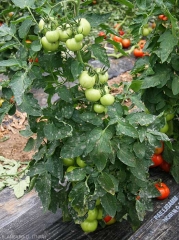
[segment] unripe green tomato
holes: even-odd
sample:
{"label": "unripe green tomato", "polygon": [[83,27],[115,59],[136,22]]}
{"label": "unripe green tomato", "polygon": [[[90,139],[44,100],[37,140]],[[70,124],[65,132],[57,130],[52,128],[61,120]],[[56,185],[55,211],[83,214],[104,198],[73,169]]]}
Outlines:
{"label": "unripe green tomato", "polygon": [[85,18],[81,18],[80,20],[79,18],[79,24],[80,24],[77,30],[78,33],[82,33],[85,37],[86,36],[90,33],[91,29],[91,25],[90,24]]}
{"label": "unripe green tomato", "polygon": [[103,211],[101,207],[99,207],[98,210],[97,220],[101,220],[103,217]]}
{"label": "unripe green tomato", "polygon": [[69,166],[66,171],[66,172],[70,172],[77,168],[78,167],[73,166]]}
{"label": "unripe green tomato", "polygon": [[82,160],[80,156],[76,158],[76,162],[78,166],[82,168],[86,166],[86,163]]}
{"label": "unripe green tomato", "polygon": [[59,37],[59,32],[57,29],[52,31],[47,31],[45,35],[46,38],[48,42],[53,43],[57,41],[58,41]]}
{"label": "unripe green tomato", "polygon": [[96,201],[96,204],[94,205],[99,206],[101,203],[99,197]]}
{"label": "unripe green tomato", "polygon": [[107,70],[104,74],[100,72],[102,71],[100,70],[102,69],[98,68],[96,70],[98,74],[99,82],[103,84],[107,82],[109,77]]}
{"label": "unripe green tomato", "polygon": [[85,95],[87,99],[88,100],[92,102],[98,101],[101,97],[101,95],[100,90],[91,88],[92,89],[89,89],[85,90]]}
{"label": "unripe green tomato", "polygon": [[74,39],[76,38],[70,38],[72,39],[68,39],[66,42],[66,47],[71,51],[75,51],[73,52],[80,50],[81,49],[83,45],[82,46],[82,42],[78,42]]}
{"label": "unripe green tomato", "polygon": [[109,106],[113,104],[115,100],[114,96],[110,94],[105,94],[104,96],[100,98],[100,100],[101,104],[105,106]]}
{"label": "unripe green tomato", "polygon": [[97,220],[98,213],[98,209],[96,207],[92,210],[89,210],[88,212],[88,216],[86,220],[91,221],[95,220],[96,218]]}
{"label": "unripe green tomato", "polygon": [[103,105],[99,104],[94,104],[94,108],[93,106],[95,112],[98,113],[103,113],[105,111],[105,107]]}
{"label": "unripe green tomato", "polygon": [[45,23],[43,19],[40,19],[38,26],[39,26],[40,31],[42,31],[44,27]]}
{"label": "unripe green tomato", "polygon": [[109,95],[110,91],[107,85],[106,87],[105,85],[104,90],[107,95],[108,93]]}
{"label": "unripe green tomato", "polygon": [[166,121],[169,121],[173,119],[175,115],[173,114],[175,113],[166,113],[166,117],[165,115]]}
{"label": "unripe green tomato", "polygon": [[88,71],[82,71],[79,77],[79,82],[82,87],[85,88],[89,89],[93,87],[95,83],[95,76],[90,76],[88,73]]}
{"label": "unripe green tomato", "polygon": [[79,42],[83,40],[83,34],[77,34],[75,35],[75,39],[78,43]]}
{"label": "unripe green tomato", "polygon": [[169,129],[168,123],[166,122],[165,124],[160,130],[161,133],[167,133],[167,132]]}
{"label": "unripe green tomato", "polygon": [[83,231],[89,233],[89,232],[93,232],[97,229],[98,225],[98,221],[96,220],[90,221],[86,220],[80,224],[81,227]]}
{"label": "unripe green tomato", "polygon": [[4,101],[4,99],[0,98],[0,106],[1,108]]}
{"label": "unripe green tomato", "polygon": [[58,26],[59,36],[59,40],[63,42],[66,42],[72,35],[72,30],[69,24],[66,24],[65,27],[67,27],[63,30],[59,27]]}
{"label": "unripe green tomato", "polygon": [[150,30],[147,28],[143,28],[142,33],[143,36],[148,36],[150,34]]}
{"label": "unripe green tomato", "polygon": [[49,43],[45,36],[43,37],[42,37],[41,41],[42,47],[43,45],[44,50],[49,51],[56,51],[57,50],[59,46],[59,42],[58,41],[53,43]]}
{"label": "unripe green tomato", "polygon": [[63,165],[68,166],[73,166],[75,164],[75,160],[72,158],[64,158],[63,161]]}

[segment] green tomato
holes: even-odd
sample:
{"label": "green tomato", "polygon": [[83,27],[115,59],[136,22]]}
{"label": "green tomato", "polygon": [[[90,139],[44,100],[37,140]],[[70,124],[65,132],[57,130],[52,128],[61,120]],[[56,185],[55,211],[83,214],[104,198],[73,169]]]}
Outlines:
{"label": "green tomato", "polygon": [[101,207],[99,207],[98,210],[97,220],[101,220],[103,217],[103,211]]}
{"label": "green tomato", "polygon": [[147,36],[151,33],[150,32],[149,28],[143,28],[142,33],[143,36]]}
{"label": "green tomato", "polygon": [[69,166],[66,171],[66,172],[70,172],[77,168],[78,167],[73,166]]}
{"label": "green tomato", "polygon": [[99,206],[101,203],[99,197],[96,201],[96,204],[94,205]]}
{"label": "green tomato", "polygon": [[75,35],[75,39],[78,43],[79,42],[83,40],[83,34],[77,34]]}
{"label": "green tomato", "polygon": [[52,31],[47,31],[45,35],[46,38],[48,42],[53,43],[58,41],[59,37],[59,32],[57,29]]}
{"label": "green tomato", "polygon": [[91,25],[90,24],[85,18],[81,18],[80,20],[79,18],[79,26],[77,30],[78,33],[82,33],[85,37],[86,36],[90,33],[91,29]]}
{"label": "green tomato", "polygon": [[43,37],[42,37],[41,41],[42,47],[43,45],[44,50],[49,51],[56,51],[57,50],[59,46],[59,42],[58,41],[56,42],[51,43],[49,42],[48,41],[45,36]]}
{"label": "green tomato", "polygon": [[2,105],[5,100],[1,98],[0,99],[0,107],[2,107]]}
{"label": "green tomato", "polygon": [[104,90],[107,95],[108,93],[109,95],[110,91],[107,85],[106,87],[105,85]]}
{"label": "green tomato", "polygon": [[99,82],[102,84],[106,83],[108,80],[109,76],[107,71],[104,73],[102,72],[100,68],[97,68],[96,70],[98,74]]}
{"label": "green tomato", "polygon": [[172,113],[166,113],[165,117],[167,122],[168,121],[169,121],[173,119],[175,115],[175,114],[171,112]]}
{"label": "green tomato", "polygon": [[99,104],[94,104],[94,108],[93,106],[95,112],[98,113],[103,113],[105,111],[105,107],[103,105]]}
{"label": "green tomato", "polygon": [[40,19],[38,26],[39,26],[40,31],[42,31],[45,25],[45,23],[43,19]]}
{"label": "green tomato", "polygon": [[91,221],[96,220],[98,215],[98,209],[96,207],[92,210],[89,210],[88,212],[88,216],[86,220]]}
{"label": "green tomato", "polygon": [[82,168],[86,166],[86,163],[82,160],[80,156],[76,158],[76,162],[78,166]]}
{"label": "green tomato", "polygon": [[63,161],[63,165],[67,166],[71,166],[75,164],[75,160],[72,158],[64,158]]}
{"label": "green tomato", "polygon": [[86,90],[85,89],[85,93],[86,99],[92,102],[98,101],[101,97],[101,95],[100,90],[91,88]]}
{"label": "green tomato", "polygon": [[60,27],[58,28],[59,34],[59,39],[60,41],[65,42],[72,36],[72,30],[69,24],[66,24],[65,27],[65,29],[61,29]]}
{"label": "green tomato", "polygon": [[105,106],[109,106],[113,104],[115,100],[114,96],[110,94],[105,94],[104,96],[100,98],[100,100],[101,104]]}
{"label": "green tomato", "polygon": [[169,129],[168,123],[166,122],[165,124],[160,130],[161,133],[167,133],[167,132]]}
{"label": "green tomato", "polygon": [[98,221],[96,220],[90,221],[86,220],[80,224],[81,227],[83,231],[89,233],[89,232],[93,232],[97,229],[98,225]]}
{"label": "green tomato", "polygon": [[95,83],[95,76],[90,76],[88,73],[88,71],[84,71],[80,74],[79,78],[79,82],[80,84],[83,88],[87,88],[88,89],[93,87]]}
{"label": "green tomato", "polygon": [[70,38],[72,39],[68,39],[66,42],[66,47],[71,51],[75,51],[73,52],[80,50],[82,47],[82,42],[78,42],[74,39],[76,38]]}

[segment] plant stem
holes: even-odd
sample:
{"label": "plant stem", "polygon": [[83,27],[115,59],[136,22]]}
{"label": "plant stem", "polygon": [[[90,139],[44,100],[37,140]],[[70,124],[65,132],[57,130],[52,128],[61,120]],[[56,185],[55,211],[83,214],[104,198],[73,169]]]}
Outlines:
{"label": "plant stem", "polygon": [[28,6],[27,8],[33,19],[36,24],[38,25],[38,24],[30,8]]}

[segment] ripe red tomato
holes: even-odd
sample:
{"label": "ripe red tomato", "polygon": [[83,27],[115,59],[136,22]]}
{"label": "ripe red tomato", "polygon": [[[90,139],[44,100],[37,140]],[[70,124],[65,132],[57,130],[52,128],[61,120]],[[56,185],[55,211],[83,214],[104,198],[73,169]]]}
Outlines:
{"label": "ripe red tomato", "polygon": [[164,160],[163,161],[159,166],[162,170],[166,172],[170,172],[171,165],[167,162]]}
{"label": "ripe red tomato", "polygon": [[119,33],[119,35],[123,36],[125,33],[123,30],[120,30]]}
{"label": "ripe red tomato", "polygon": [[0,28],[3,24],[4,23],[0,21]]}
{"label": "ripe red tomato", "polygon": [[151,159],[153,163],[154,164],[149,167],[156,167],[162,164],[163,160],[163,158],[161,154],[156,155],[158,154],[153,154],[151,158]]}
{"label": "ripe red tomato", "polygon": [[105,32],[101,31],[98,33],[98,36],[102,37],[100,36],[102,36],[105,40],[107,36],[106,36]]}
{"label": "ripe red tomato", "polygon": [[143,51],[142,50],[142,49],[135,48],[133,52],[134,56],[137,57],[143,57],[144,55]]}
{"label": "ripe red tomato", "polygon": [[157,17],[161,20],[164,20],[162,19],[166,16],[162,15],[160,15]]}
{"label": "ripe red tomato", "polygon": [[34,59],[30,58],[29,61],[30,62],[32,63],[33,62],[39,63],[37,62],[39,61],[37,57]]}
{"label": "ripe red tomato", "polygon": [[112,40],[113,38],[113,41],[117,42],[122,43],[123,39],[117,36],[113,36]]}
{"label": "ripe red tomato", "polygon": [[157,154],[157,155],[162,153],[164,149],[164,143],[165,142],[161,141],[161,146],[160,147],[156,147],[154,153]]}
{"label": "ripe red tomato", "polygon": [[157,198],[157,199],[162,200],[166,198],[170,195],[170,189],[169,188],[165,183],[161,182],[162,183],[158,182],[160,183],[156,183],[155,186],[159,191],[160,192],[160,196],[158,197]]}
{"label": "ripe red tomato", "polygon": [[146,40],[141,40],[138,42],[138,46],[142,49],[143,49],[146,43]]}
{"label": "ripe red tomato", "polygon": [[162,20],[165,21],[169,20],[168,19],[168,17],[164,16]]}
{"label": "ripe red tomato", "polygon": [[112,218],[111,216],[107,215],[102,219],[106,222],[105,223],[109,222]]}
{"label": "ripe red tomato", "polygon": [[131,43],[130,39],[123,39],[122,41],[122,45],[125,49],[126,48],[130,47]]}

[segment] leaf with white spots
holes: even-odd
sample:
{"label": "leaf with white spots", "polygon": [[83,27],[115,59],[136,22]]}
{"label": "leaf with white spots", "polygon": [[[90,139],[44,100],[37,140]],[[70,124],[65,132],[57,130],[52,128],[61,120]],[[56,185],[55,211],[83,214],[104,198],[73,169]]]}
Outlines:
{"label": "leaf with white spots", "polygon": [[157,116],[155,116],[151,114],[147,114],[144,112],[137,112],[139,113],[134,113],[127,116],[126,118],[132,126],[133,124],[137,125],[146,126],[152,123],[156,120]]}
{"label": "leaf with white spots", "polygon": [[146,160],[144,159],[136,159],[136,167],[130,167],[130,170],[133,175],[137,178],[143,181],[146,181],[147,179],[147,173],[144,162]]}
{"label": "leaf with white spots", "polygon": [[117,152],[117,156],[120,160],[122,162],[126,165],[128,166],[135,167],[136,165],[136,159],[133,153],[129,151],[127,150],[129,149],[123,148],[121,147]]}
{"label": "leaf with white spots", "polygon": [[65,175],[69,182],[70,181],[79,181],[83,180],[86,176],[86,173],[84,168],[76,168],[71,171],[65,174]]}
{"label": "leaf with white spots", "polygon": [[85,112],[81,114],[80,117],[82,120],[88,123],[90,123],[94,125],[99,126],[103,123],[102,122],[101,116],[97,115],[96,113],[90,112]]}
{"label": "leaf with white spots", "polygon": [[45,173],[39,177],[37,178],[35,186],[36,190],[37,191],[43,206],[44,210],[44,211],[48,210],[49,205],[51,201],[51,174],[48,174],[47,172]]}
{"label": "leaf with white spots", "polygon": [[134,126],[133,127],[130,123],[120,120],[118,120],[118,123],[116,127],[116,133],[117,135],[121,135],[121,134],[129,136],[134,138],[138,138],[138,134],[137,131]]}
{"label": "leaf with white spots", "polygon": [[100,199],[101,201],[102,207],[104,208],[108,216],[109,214],[111,217],[115,217],[117,209],[117,202],[116,195],[112,195],[108,193],[107,193]]}
{"label": "leaf with white spots", "polygon": [[105,172],[101,172],[101,173],[98,178],[98,182],[105,191],[113,195],[115,194],[115,187],[113,182],[114,178],[113,180],[110,175]]}

